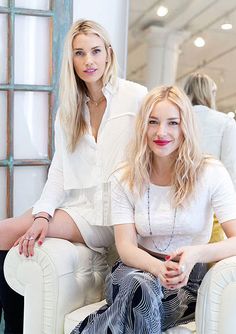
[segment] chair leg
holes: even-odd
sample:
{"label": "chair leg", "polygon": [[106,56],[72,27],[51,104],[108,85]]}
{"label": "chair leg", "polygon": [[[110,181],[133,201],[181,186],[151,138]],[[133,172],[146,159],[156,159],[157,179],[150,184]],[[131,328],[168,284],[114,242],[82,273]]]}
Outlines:
{"label": "chair leg", "polygon": [[5,323],[5,329],[4,334],[23,334],[23,322],[24,302],[24,298],[20,295],[10,288],[5,279],[3,268],[4,261],[8,251],[0,251],[0,305],[3,311]]}

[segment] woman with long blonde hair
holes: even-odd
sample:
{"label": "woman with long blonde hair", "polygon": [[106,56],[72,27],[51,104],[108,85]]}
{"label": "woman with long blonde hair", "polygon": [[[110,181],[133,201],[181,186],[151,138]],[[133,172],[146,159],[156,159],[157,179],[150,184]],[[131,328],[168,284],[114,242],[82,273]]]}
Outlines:
{"label": "woman with long blonde hair", "polygon": [[[134,139],[129,151],[127,163],[112,175],[112,194],[111,198],[112,218],[111,222],[114,227],[116,245],[120,258],[114,266],[106,282],[106,292],[107,306],[87,318],[75,328],[72,334],[112,333],[159,334],[167,329],[193,320],[198,289],[206,272],[206,262],[217,261],[236,254],[236,195],[232,181],[225,167],[217,160],[202,154],[198,145],[196,124],[190,101],[184,92],[176,86],[162,86],[154,89],[146,97],[137,118]],[[221,242],[208,244],[212,229],[213,213],[217,216],[228,238]]]}
{"label": "woman with long blonde hair", "polygon": [[[60,102],[55,124],[55,153],[49,171],[47,181],[40,198],[31,209],[19,217],[7,219],[0,222],[0,302],[4,310],[6,328],[5,331],[13,334],[22,333],[22,305],[13,301],[15,295],[5,282],[3,271],[3,264],[7,251],[14,245],[19,245],[19,253],[29,257],[33,256],[35,241],[41,246],[46,236],[66,239],[72,242],[80,242],[97,251],[103,253],[114,242],[113,229],[110,225],[110,215],[109,206],[110,186],[109,177],[123,159],[124,151],[134,127],[134,120],[142,100],[147,92],[146,87],[118,78],[116,74],[116,57],[106,31],[97,22],[86,20],[80,20],[75,22],[68,33],[65,43],[60,82]],[[18,311],[13,311],[16,305]]]}

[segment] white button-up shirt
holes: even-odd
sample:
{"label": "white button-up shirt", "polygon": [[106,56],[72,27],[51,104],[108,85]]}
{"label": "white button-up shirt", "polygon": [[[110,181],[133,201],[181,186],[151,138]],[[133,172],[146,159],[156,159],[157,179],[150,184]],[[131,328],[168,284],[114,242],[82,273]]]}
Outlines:
{"label": "white button-up shirt", "polygon": [[222,161],[229,173],[236,189],[236,123],[234,119],[230,118],[225,114],[209,108],[207,106],[199,105],[195,105],[193,108],[197,119],[199,130],[199,137],[198,137],[200,145],[204,153],[211,154],[216,158]]}
{"label": "white button-up shirt", "polygon": [[97,143],[92,135],[88,108],[85,100],[83,110],[85,119],[88,125],[88,132],[80,139],[73,153],[68,152],[66,139],[58,118],[56,119],[55,128],[55,152],[51,166],[49,170],[48,179],[43,191],[40,199],[35,204],[33,208],[33,214],[42,211],[48,212],[52,217],[56,208],[63,207],[72,207],[85,219],[90,223],[94,225],[107,225],[110,218],[110,184],[107,180],[121,162],[124,160],[126,147],[133,133],[135,117],[140,107],[142,101],[147,92],[146,88],[138,84],[121,79],[118,79],[115,87],[109,83],[104,87],[103,92],[107,101],[107,106],[98,132]]}

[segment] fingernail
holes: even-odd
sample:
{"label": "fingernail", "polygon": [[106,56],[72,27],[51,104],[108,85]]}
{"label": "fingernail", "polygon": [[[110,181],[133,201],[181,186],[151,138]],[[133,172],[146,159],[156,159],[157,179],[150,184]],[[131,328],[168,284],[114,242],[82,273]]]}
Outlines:
{"label": "fingernail", "polygon": [[169,260],[171,258],[168,254],[166,257],[165,255],[165,260]]}
{"label": "fingernail", "polygon": [[38,241],[38,244],[41,245],[42,245],[42,241]]}
{"label": "fingernail", "polygon": [[22,252],[19,252],[20,255],[22,255]]}

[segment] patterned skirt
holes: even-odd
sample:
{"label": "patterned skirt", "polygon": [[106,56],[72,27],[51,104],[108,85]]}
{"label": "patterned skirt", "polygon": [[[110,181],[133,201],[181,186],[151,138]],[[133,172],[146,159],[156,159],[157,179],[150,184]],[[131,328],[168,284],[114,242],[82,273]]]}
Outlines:
{"label": "patterned skirt", "polygon": [[87,317],[75,327],[71,334],[148,334],[159,334],[167,329],[181,324],[190,322],[194,319],[197,294],[198,289],[205,274],[207,269],[205,264],[196,264],[191,273],[187,285],[179,289],[169,290],[160,285],[159,279],[149,273],[124,265],[121,261],[117,261],[106,280],[106,298],[107,304],[97,311]]}

